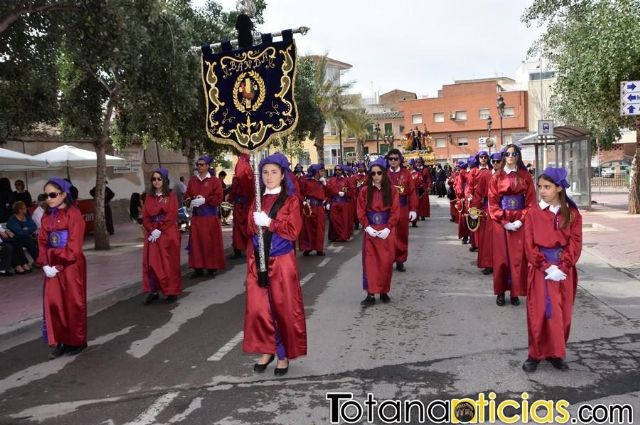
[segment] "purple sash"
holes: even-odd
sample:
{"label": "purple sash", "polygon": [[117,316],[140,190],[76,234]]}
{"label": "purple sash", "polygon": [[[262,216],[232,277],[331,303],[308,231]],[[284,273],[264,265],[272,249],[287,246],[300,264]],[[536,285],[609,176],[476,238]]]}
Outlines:
{"label": "purple sash", "polygon": [[564,247],[548,248],[538,246],[539,250],[544,256],[547,262],[557,265],[560,263],[562,254],[564,250]]}
{"label": "purple sash", "polygon": [[341,197],[337,195],[333,195],[331,199],[333,203],[345,203],[349,202],[349,199],[345,196]]}
{"label": "purple sash", "polygon": [[376,225],[379,224],[387,224],[389,219],[390,215],[389,211],[384,211],[380,212],[367,212],[367,218],[370,224]]}
{"label": "purple sash", "polygon": [[482,201],[483,208],[487,209],[488,207],[488,198],[486,197],[484,197]]}
{"label": "purple sash", "polygon": [[61,248],[66,246],[68,242],[68,238],[69,234],[68,230],[60,230],[56,231],[49,232],[47,244],[49,248]]}
{"label": "purple sash", "polygon": [[312,197],[305,198],[311,206],[321,206],[323,205],[323,201]]}
{"label": "purple sash", "polygon": [[157,224],[158,223],[163,222],[166,217],[166,215],[164,214],[160,214],[152,216],[150,218],[152,222]]}
{"label": "purple sash", "polygon": [[234,202],[235,204],[246,205],[248,202],[248,197],[244,196],[238,196],[234,198]]}
{"label": "purple sash", "polygon": [[[294,242],[283,238],[275,233],[272,233],[271,246],[269,257],[275,257],[279,256],[284,255],[292,251],[294,247]],[[258,236],[254,235],[252,239],[253,244],[255,252],[258,252]]]}
{"label": "purple sash", "polygon": [[214,206],[203,205],[203,206],[193,208],[193,215],[196,216],[209,216],[209,217],[213,216],[217,217],[218,215],[218,208]]}
{"label": "purple sash", "polygon": [[520,210],[524,209],[525,205],[525,198],[523,194],[516,195],[506,195],[501,198],[501,206],[503,210]]}
{"label": "purple sash", "polygon": [[406,195],[400,195],[399,197],[400,205],[404,207],[408,206],[408,196]]}

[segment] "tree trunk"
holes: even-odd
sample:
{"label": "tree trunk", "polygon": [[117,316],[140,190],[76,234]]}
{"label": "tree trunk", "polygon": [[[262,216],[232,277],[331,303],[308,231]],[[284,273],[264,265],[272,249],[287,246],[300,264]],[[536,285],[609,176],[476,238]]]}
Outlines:
{"label": "tree trunk", "polygon": [[639,184],[640,172],[640,116],[636,120],[636,150],[631,168],[629,200],[628,207],[628,212],[631,214],[640,214],[640,188]]}
{"label": "tree trunk", "polygon": [[364,158],[363,151],[364,151],[363,146],[363,140],[357,137],[356,142],[356,162],[362,162]]}
{"label": "tree trunk", "polygon": [[315,136],[314,145],[316,148],[316,150],[318,158],[318,163],[323,164],[324,162],[324,130],[320,130]]}
{"label": "tree trunk", "polygon": [[187,159],[187,165],[188,173],[187,180],[192,176],[195,165],[196,148],[195,145],[191,139],[183,139],[182,144],[182,153]]}
{"label": "tree trunk", "polygon": [[110,127],[117,96],[117,88],[111,92],[106,108],[105,115],[103,121],[101,133],[95,142],[95,146],[97,157],[95,201],[94,226],[95,251],[110,249],[109,237],[106,226],[105,213],[105,191],[106,169],[106,148],[110,140]]}

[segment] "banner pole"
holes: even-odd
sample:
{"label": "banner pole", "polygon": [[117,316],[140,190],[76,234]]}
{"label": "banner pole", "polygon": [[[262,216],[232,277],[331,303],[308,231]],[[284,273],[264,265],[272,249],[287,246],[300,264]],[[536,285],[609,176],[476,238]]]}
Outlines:
{"label": "banner pole", "polygon": [[[266,284],[268,281],[268,274],[266,266],[264,254],[265,250],[263,232],[262,226],[257,226],[258,234],[258,248],[259,272],[258,281]],[[251,153],[251,165],[254,174],[255,190],[255,211],[258,212],[262,210],[261,206],[260,179],[261,177],[259,171],[257,157],[257,150],[253,150]],[[252,217],[249,218],[251,221]]]}

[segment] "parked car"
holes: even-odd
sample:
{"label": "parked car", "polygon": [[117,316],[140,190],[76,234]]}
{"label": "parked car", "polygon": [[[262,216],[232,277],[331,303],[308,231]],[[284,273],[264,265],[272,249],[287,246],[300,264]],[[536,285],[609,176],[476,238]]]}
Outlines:
{"label": "parked car", "polygon": [[601,173],[601,177],[608,178],[613,178],[615,175],[615,167],[611,166],[610,167],[602,168]]}

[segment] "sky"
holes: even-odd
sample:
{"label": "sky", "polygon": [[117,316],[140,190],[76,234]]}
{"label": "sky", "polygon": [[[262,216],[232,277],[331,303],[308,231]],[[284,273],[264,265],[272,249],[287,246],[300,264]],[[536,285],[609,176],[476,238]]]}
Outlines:
{"label": "sky", "polygon": [[[327,54],[332,58],[354,66],[343,75],[343,81],[354,81],[353,91],[367,98],[396,89],[413,92],[420,96],[435,97],[442,85],[452,83],[456,80],[504,76],[513,78],[516,70],[523,61],[537,61],[537,57],[527,59],[527,51],[543,30],[537,27],[527,28],[519,19],[533,0],[268,0],[263,23],[257,28],[261,32],[273,32],[303,26],[312,28],[306,36],[296,35],[298,54]],[[235,10],[236,0],[218,0],[225,10]],[[205,0],[191,0],[195,6],[204,4]]]}

